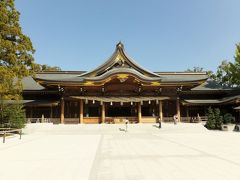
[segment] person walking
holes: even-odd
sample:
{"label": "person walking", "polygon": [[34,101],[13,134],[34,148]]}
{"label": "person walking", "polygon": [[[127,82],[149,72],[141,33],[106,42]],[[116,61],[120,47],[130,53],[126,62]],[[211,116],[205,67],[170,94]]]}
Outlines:
{"label": "person walking", "polygon": [[159,129],[161,128],[161,119],[159,115],[158,117]]}

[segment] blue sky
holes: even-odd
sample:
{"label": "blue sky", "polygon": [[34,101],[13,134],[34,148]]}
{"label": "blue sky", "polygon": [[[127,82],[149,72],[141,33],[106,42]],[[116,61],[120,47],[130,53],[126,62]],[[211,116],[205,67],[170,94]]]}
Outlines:
{"label": "blue sky", "polygon": [[67,0],[16,0],[16,5],[21,14],[20,22],[24,32],[30,37],[36,50],[35,59],[37,63],[46,64],[53,66],[58,66],[65,70],[89,70],[94,68],[102,63],[113,53],[116,43],[121,40],[124,43],[126,52],[141,65],[153,71],[183,71],[187,69],[196,66],[215,71],[220,62],[225,59],[233,60],[236,43],[240,42],[240,13],[239,9],[240,5],[240,0],[127,0]]}

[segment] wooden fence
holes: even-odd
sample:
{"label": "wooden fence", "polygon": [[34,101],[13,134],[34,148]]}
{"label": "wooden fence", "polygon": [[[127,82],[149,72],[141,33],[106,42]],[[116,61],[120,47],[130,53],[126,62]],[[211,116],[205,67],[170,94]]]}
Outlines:
{"label": "wooden fence", "polygon": [[4,136],[3,137],[3,143],[5,143],[6,137],[6,136],[10,134],[17,133],[20,135],[20,139],[21,139],[22,133],[22,129],[18,129],[6,128],[0,128],[0,135]]}

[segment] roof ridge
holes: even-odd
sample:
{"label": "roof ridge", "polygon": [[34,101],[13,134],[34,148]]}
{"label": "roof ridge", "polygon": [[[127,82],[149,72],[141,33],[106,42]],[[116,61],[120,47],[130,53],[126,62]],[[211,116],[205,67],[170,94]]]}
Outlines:
{"label": "roof ridge", "polygon": [[46,71],[42,72],[38,72],[35,74],[77,74],[82,73],[80,74],[87,72],[85,71]]}
{"label": "roof ridge", "polygon": [[168,75],[169,74],[170,75],[174,75],[178,74],[183,75],[207,75],[207,72],[185,72],[177,71],[179,72],[173,71],[174,72],[168,71],[170,72],[153,72],[157,74]]}

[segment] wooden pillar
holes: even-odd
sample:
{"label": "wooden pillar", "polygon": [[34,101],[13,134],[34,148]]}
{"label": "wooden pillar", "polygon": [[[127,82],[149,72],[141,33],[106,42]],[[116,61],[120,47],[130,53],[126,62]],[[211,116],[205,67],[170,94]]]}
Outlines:
{"label": "wooden pillar", "polygon": [[60,119],[60,123],[63,124],[64,122],[64,100],[65,99],[61,98],[61,110]]}
{"label": "wooden pillar", "polygon": [[176,103],[177,114],[179,122],[181,122],[181,116],[180,109],[180,105],[179,98],[177,98]]}
{"label": "wooden pillar", "polygon": [[141,102],[139,102],[138,105],[138,120],[140,124],[142,122],[142,118],[141,107]]}
{"label": "wooden pillar", "polygon": [[80,110],[79,119],[79,123],[81,123],[82,125],[83,121],[83,108],[84,104],[82,98],[79,103],[80,103]]}
{"label": "wooden pillar", "polygon": [[159,104],[159,116],[161,121],[163,121],[163,110],[162,101],[160,99]]}
{"label": "wooden pillar", "polygon": [[104,125],[105,121],[105,104],[106,103],[102,102],[102,106],[101,111],[102,109],[101,114],[101,121]]}
{"label": "wooden pillar", "polygon": [[190,107],[186,106],[186,110],[187,118],[188,122],[190,122],[189,113],[189,108]]}
{"label": "wooden pillar", "polygon": [[33,118],[33,106],[30,106],[30,118]]}
{"label": "wooden pillar", "polygon": [[51,105],[50,114],[50,118],[54,117],[53,116],[53,105]]}

